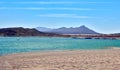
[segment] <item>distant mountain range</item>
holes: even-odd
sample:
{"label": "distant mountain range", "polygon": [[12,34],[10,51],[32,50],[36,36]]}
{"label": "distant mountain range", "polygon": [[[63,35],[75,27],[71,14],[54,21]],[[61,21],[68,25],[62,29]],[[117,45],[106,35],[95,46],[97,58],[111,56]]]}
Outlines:
{"label": "distant mountain range", "polygon": [[[24,36],[22,37],[27,36],[39,36],[54,37],[77,37],[92,38],[117,38],[115,39],[120,38],[120,33],[110,34],[100,34],[90,29],[85,26],[79,26],[81,27],[77,27],[73,28],[74,27],[68,28],[64,27],[56,29],[42,28],[44,27],[40,28],[42,27],[39,28],[39,27],[35,29],[36,28],[25,28],[21,27],[9,28],[1,28],[0,31],[0,36],[2,36],[7,37],[7,36],[11,37],[15,37]],[[38,29],[42,29],[40,30],[38,32]],[[66,34],[68,35],[63,35]],[[89,35],[90,34],[92,35]]]}
{"label": "distant mountain range", "polygon": [[51,33],[47,33],[41,32],[35,29],[25,28],[19,27],[15,27],[17,28],[4,28],[0,29],[0,36],[59,36],[59,35]]}
{"label": "distant mountain range", "polygon": [[98,34],[100,33],[96,32],[93,30],[83,25],[84,26],[76,27],[69,27],[71,28],[62,27],[57,29],[53,29],[42,27],[37,27],[36,29],[42,32],[52,33],[61,34]]}

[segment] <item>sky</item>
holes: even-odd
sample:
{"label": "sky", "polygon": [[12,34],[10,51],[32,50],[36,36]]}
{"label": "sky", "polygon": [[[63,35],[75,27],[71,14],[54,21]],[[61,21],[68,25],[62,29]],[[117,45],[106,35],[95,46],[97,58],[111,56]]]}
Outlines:
{"label": "sky", "polygon": [[82,25],[84,25],[100,33],[120,33],[120,0],[0,0],[0,28],[15,27],[23,27],[27,28],[44,27],[53,28],[66,27],[78,27]]}

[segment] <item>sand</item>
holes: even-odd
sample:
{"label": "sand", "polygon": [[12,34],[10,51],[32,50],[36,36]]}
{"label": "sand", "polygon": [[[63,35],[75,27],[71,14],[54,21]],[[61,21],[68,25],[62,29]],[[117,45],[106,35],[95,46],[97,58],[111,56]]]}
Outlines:
{"label": "sand", "polygon": [[70,51],[57,51],[49,52],[51,51],[45,52],[41,52],[27,53],[13,54],[2,56],[0,58],[0,70],[120,70],[120,49],[109,49],[107,50],[90,50],[82,51],[84,50]]}

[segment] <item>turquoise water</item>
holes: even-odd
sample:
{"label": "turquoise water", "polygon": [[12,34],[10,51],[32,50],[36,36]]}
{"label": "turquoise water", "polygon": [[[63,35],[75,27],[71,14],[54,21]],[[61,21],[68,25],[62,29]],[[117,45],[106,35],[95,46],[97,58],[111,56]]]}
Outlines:
{"label": "turquoise water", "polygon": [[56,38],[52,37],[54,38],[44,37],[0,37],[0,55],[15,53],[23,52],[27,52],[42,51],[46,51],[50,50],[48,51],[55,50],[77,50],[81,49],[79,50],[83,49],[81,50],[96,49],[104,49],[106,48],[115,46],[116,47],[120,47],[120,40],[106,40],[90,39],[80,39],[64,38]]}

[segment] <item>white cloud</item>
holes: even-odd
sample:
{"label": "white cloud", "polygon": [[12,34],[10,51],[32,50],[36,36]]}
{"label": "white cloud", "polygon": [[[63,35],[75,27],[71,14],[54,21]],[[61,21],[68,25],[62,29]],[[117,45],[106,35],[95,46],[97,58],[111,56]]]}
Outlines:
{"label": "white cloud", "polygon": [[76,4],[78,2],[12,2],[12,3],[25,4]]}
{"label": "white cloud", "polygon": [[83,18],[81,19],[88,18],[92,18],[94,17],[84,16],[80,16],[76,14],[42,14],[44,15],[39,15],[37,16],[43,17],[47,17],[60,18]]}
{"label": "white cloud", "polygon": [[87,4],[94,3],[98,3],[96,2],[12,2],[12,3],[25,4]]}
{"label": "white cloud", "polygon": [[21,8],[9,7],[1,7],[0,9],[7,10],[84,10],[88,11],[90,10],[94,10],[96,9],[84,8],[50,8],[38,7],[31,7]]}
{"label": "white cloud", "polygon": [[97,3],[97,4],[101,3],[99,4],[103,3],[107,4],[105,3],[109,3],[111,2],[69,2],[71,1],[67,2],[68,1],[64,2],[66,1],[63,2],[59,1],[55,2],[51,2],[50,0],[50,2],[46,2],[36,1],[33,1],[29,2],[0,2],[1,3],[14,4],[96,4]]}

